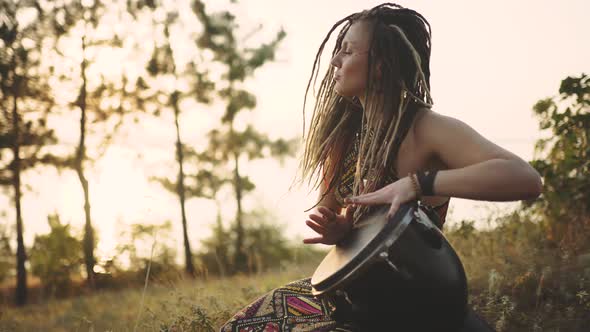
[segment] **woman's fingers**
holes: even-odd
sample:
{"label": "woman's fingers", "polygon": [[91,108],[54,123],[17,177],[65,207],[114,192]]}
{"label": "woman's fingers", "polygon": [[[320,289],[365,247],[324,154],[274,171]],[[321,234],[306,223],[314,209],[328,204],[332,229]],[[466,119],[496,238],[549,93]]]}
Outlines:
{"label": "woman's fingers", "polygon": [[310,214],[309,217],[310,219],[323,226],[325,226],[327,223],[328,225],[328,221],[325,217],[313,214]]}
{"label": "woman's fingers", "polygon": [[388,219],[390,219],[392,218],[399,208],[400,204],[398,199],[396,197],[391,204],[390,208],[387,215]]}
{"label": "woman's fingers", "polygon": [[349,204],[366,205],[378,204],[383,203],[382,200],[382,195],[379,194],[381,193],[373,192],[375,193],[370,193],[368,194],[350,197],[345,200],[345,203]]}
{"label": "woman's fingers", "polygon": [[341,215],[333,211],[326,207],[320,206],[317,211],[320,213],[308,215],[310,220],[306,220],[306,224],[317,233],[322,236],[319,237],[304,239],[303,242],[309,244],[315,243],[330,244],[334,244],[336,240],[344,235],[349,228],[343,226],[352,220],[352,215],[354,211],[354,207],[351,206],[347,208],[346,215]]}
{"label": "woman's fingers", "polygon": [[323,206],[319,206],[318,209],[319,212],[322,213],[323,216],[328,219],[331,219],[335,217],[335,213],[331,210],[328,208]]}
{"label": "woman's fingers", "polygon": [[309,220],[307,220],[306,223],[309,227],[319,234],[324,235],[326,232],[325,228]]}
{"label": "woman's fingers", "polygon": [[322,237],[316,237],[314,238],[308,238],[303,240],[303,243],[308,244],[313,244],[324,243],[324,238]]}

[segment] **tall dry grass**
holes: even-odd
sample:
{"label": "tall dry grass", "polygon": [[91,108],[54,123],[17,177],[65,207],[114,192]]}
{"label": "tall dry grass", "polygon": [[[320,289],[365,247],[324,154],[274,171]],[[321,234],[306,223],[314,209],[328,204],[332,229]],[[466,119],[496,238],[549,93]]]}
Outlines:
{"label": "tall dry grass", "polygon": [[[590,332],[590,255],[578,251],[574,255],[565,242],[558,245],[549,240],[543,226],[530,220],[526,215],[516,213],[510,215],[491,217],[489,221],[491,227],[487,230],[475,230],[472,222],[464,221],[447,228],[444,233],[460,255],[469,279],[470,305],[498,331]],[[302,264],[289,263],[266,273],[202,280],[180,280],[148,284],[144,294],[141,288],[104,292],[62,300],[54,300],[21,308],[1,308],[0,331],[210,331],[214,331],[239,309],[274,288],[293,280],[310,276],[321,257]]]}
{"label": "tall dry grass", "polygon": [[211,278],[207,280],[184,280],[148,285],[144,296],[141,288],[118,291],[105,291],[90,295],[32,305],[22,308],[2,308],[0,319],[0,331],[163,331],[214,331],[228,319],[236,311],[260,295],[292,280],[305,277],[312,273],[315,266],[315,262],[306,266],[292,265],[276,269],[265,274],[236,276],[229,278]]}
{"label": "tall dry grass", "polygon": [[[547,231],[543,225],[534,221],[521,211],[507,215],[491,216],[488,222],[491,227],[487,230],[474,230],[473,222],[463,221],[445,231],[447,237],[454,246],[462,260],[469,278],[470,296],[470,304],[499,331],[573,331],[577,332],[590,331],[590,254],[585,252],[590,246],[582,248],[566,241],[555,241],[547,236]],[[581,228],[577,231],[590,234]]]}

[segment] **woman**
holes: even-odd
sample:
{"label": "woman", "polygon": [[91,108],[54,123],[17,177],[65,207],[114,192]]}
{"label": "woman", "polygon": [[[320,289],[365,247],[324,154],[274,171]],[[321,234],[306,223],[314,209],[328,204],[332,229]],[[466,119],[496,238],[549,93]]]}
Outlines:
{"label": "woman", "polygon": [[[316,209],[306,222],[319,236],[304,239],[304,243],[336,244],[352,229],[352,225],[375,205],[390,204],[389,215],[394,214],[401,204],[417,199],[435,208],[443,224],[450,197],[492,201],[510,201],[536,198],[543,188],[539,174],[521,158],[489,141],[461,121],[433,112],[430,91],[430,26],[424,17],[415,11],[387,3],[346,17],[335,24],[319,48],[308,87],[317,76],[319,60],[323,49],[332,32],[343,23],[331,58],[331,66],[321,82],[302,163],[303,178],[315,178],[321,192]],[[365,327],[331,318],[326,307],[311,295],[310,279],[304,279],[275,290],[243,309],[222,327],[222,331],[365,331]],[[395,317],[391,317],[392,326],[382,328],[395,330]]]}

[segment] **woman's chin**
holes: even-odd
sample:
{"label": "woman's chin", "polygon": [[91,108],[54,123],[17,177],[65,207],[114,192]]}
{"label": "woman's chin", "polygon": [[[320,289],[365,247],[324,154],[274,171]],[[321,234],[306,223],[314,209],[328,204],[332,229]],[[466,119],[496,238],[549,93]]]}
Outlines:
{"label": "woman's chin", "polygon": [[346,98],[350,98],[354,97],[354,95],[346,92],[341,89],[340,89],[336,86],[335,85],[334,91],[340,96]]}

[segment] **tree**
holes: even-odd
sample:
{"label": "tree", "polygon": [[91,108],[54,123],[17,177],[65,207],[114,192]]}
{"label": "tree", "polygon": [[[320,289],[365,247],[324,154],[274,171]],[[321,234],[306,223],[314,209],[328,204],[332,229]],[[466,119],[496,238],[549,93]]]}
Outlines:
{"label": "tree", "polygon": [[206,11],[205,4],[201,1],[194,1],[193,10],[204,26],[206,32],[198,41],[198,47],[209,49],[214,53],[214,60],[225,68],[221,78],[222,88],[218,89],[220,98],[225,102],[225,110],[222,120],[222,128],[212,130],[209,134],[209,145],[205,154],[209,154],[209,159],[216,159],[232,168],[232,183],[237,207],[235,221],[235,250],[233,267],[238,271],[246,271],[248,259],[245,251],[242,201],[245,194],[253,190],[255,186],[248,177],[241,174],[239,161],[245,157],[249,160],[272,157],[281,158],[294,152],[295,142],[282,139],[272,140],[249,125],[242,131],[236,130],[234,120],[241,110],[256,108],[256,97],[245,89],[245,81],[254,75],[255,71],[269,61],[274,60],[277,47],[287,34],[281,29],[270,42],[253,47],[245,47],[237,41],[238,26],[235,21],[235,16],[226,11],[210,15]]}
{"label": "tree", "polygon": [[[222,188],[227,184],[231,183],[231,179],[226,172],[222,169],[223,165],[219,160],[214,159],[206,153],[199,153],[188,146],[184,146],[183,151],[184,161],[194,166],[195,172],[188,172],[183,177],[183,195],[186,199],[199,198],[215,201],[217,214],[215,226],[213,230],[214,234],[212,239],[215,253],[216,272],[223,276],[228,272],[230,266],[229,259],[229,255],[231,244],[229,241],[229,231],[225,230],[223,225],[221,213],[221,202],[218,196]],[[172,193],[180,187],[175,182],[165,178],[154,178],[165,188]],[[209,267],[209,263],[204,264]]]}
{"label": "tree", "polygon": [[558,96],[542,99],[535,104],[533,109],[536,115],[540,120],[540,129],[551,131],[552,136],[538,141],[535,148],[536,157],[532,164],[544,179],[544,189],[541,198],[530,205],[535,207],[544,217],[548,231],[548,237],[555,242],[560,242],[574,250],[579,250],[588,247],[587,235],[590,231],[590,162],[590,77],[586,73],[576,77],[568,77],[561,82]]}
{"label": "tree", "polygon": [[[49,18],[56,39],[53,51],[58,57],[70,59],[77,64],[71,68],[61,68],[62,72],[59,76],[62,86],[73,85],[78,94],[65,108],[69,111],[79,111],[79,139],[74,153],[56,161],[56,166],[74,170],[79,180],[84,198],[84,212],[85,220],[83,246],[87,283],[90,288],[95,288],[94,271],[95,261],[94,250],[96,237],[92,224],[90,185],[87,175],[89,165],[103,155],[123,121],[125,115],[132,113],[135,109],[133,93],[129,91],[128,79],[125,73],[121,73],[117,78],[109,80],[104,75],[105,68],[97,68],[96,60],[100,55],[99,50],[122,47],[122,38],[105,18],[109,14],[126,11],[126,5],[115,1],[108,2],[103,1],[85,2],[74,1],[52,7]],[[98,132],[105,133],[101,135],[91,135]],[[68,69],[75,74],[66,74]]]}
{"label": "tree", "polygon": [[[143,102],[149,102],[156,105],[154,115],[163,116],[172,113],[176,139],[174,148],[178,171],[175,179],[163,178],[154,178],[166,189],[178,197],[183,233],[183,238],[185,265],[185,272],[192,277],[196,273],[188,234],[187,217],[185,205],[190,196],[187,196],[186,180],[185,151],[190,150],[182,140],[180,119],[183,111],[182,105],[187,103],[200,104],[207,104],[211,101],[210,94],[214,87],[213,82],[209,81],[204,61],[192,60],[185,64],[180,63],[177,55],[173,50],[173,38],[171,38],[171,29],[180,24],[178,12],[170,9],[162,20],[154,19],[154,27],[165,37],[161,40],[155,40],[155,45],[146,69],[148,76],[137,83],[148,93]],[[160,80],[165,80],[172,84],[162,85]],[[199,59],[198,54],[192,54],[191,59]],[[160,100],[166,100],[162,104]]]}
{"label": "tree", "polygon": [[[22,193],[22,175],[24,171],[33,167],[40,163],[46,163],[53,159],[50,155],[42,151],[42,147],[55,142],[54,132],[46,127],[47,115],[54,102],[49,92],[48,73],[41,63],[42,58],[41,53],[44,33],[41,21],[33,20],[26,24],[21,24],[17,18],[23,12],[32,10],[40,18],[44,13],[33,4],[3,0],[0,4],[4,19],[0,21],[0,37],[3,46],[0,50],[0,87],[2,112],[0,116],[0,160],[2,164],[0,170],[0,186],[10,186],[13,190],[13,200],[15,208],[17,244],[16,253],[17,283],[15,300],[17,305],[25,305],[27,298],[26,254],[23,237],[24,228],[21,205]],[[12,160],[4,162],[4,150],[11,150]]]}

